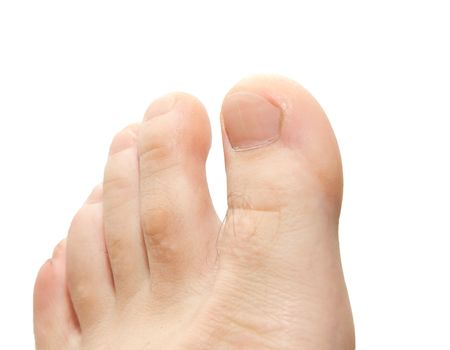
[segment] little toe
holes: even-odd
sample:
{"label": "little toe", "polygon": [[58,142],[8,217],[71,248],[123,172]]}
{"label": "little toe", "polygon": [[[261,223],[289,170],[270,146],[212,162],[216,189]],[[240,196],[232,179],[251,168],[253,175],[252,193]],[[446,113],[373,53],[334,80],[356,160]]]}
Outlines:
{"label": "little toe", "polygon": [[211,141],[209,120],[204,108],[198,100],[191,96],[183,93],[176,93],[165,96],[151,104],[139,129],[138,143],[140,167],[141,220],[150,266],[152,289],[169,285],[172,294],[187,277],[203,275],[211,267],[215,260],[215,242],[220,222],[214,210],[206,181],[205,164]]}
{"label": "little toe", "polygon": [[82,330],[96,323],[111,310],[115,299],[113,282],[104,239],[103,224],[103,206],[100,185],[94,191],[73,219],[69,232],[67,242],[67,283],[70,296]]}
{"label": "little toe", "polygon": [[34,328],[36,347],[37,350],[47,350],[68,349],[79,340],[79,328],[78,321],[73,309],[67,288],[66,279],[66,242],[64,240],[55,248],[52,259],[50,259],[41,267],[35,284],[34,295]]}

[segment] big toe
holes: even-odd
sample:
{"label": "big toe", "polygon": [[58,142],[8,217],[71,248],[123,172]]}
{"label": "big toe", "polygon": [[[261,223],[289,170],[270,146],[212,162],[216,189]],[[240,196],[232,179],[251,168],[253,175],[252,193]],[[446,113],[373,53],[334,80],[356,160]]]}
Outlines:
{"label": "big toe", "polygon": [[[220,239],[219,250],[226,276],[221,276],[227,280],[238,278],[241,284],[243,275],[250,290],[256,289],[259,296],[264,295],[260,300],[273,300],[274,295],[279,295],[286,303],[286,296],[303,296],[310,303],[300,303],[303,309],[298,311],[311,318],[318,318],[316,324],[323,324],[333,336],[341,336],[343,327],[340,323],[343,310],[347,321],[345,329],[350,330],[351,317],[349,311],[348,299],[340,263],[337,235],[342,193],[342,173],[339,151],[335,137],[325,113],[313,97],[297,83],[281,77],[264,76],[250,78],[240,82],[228,93],[223,103],[221,115],[228,188],[228,212]],[[340,317],[323,317],[325,313]]]}
{"label": "big toe", "polygon": [[[339,215],[342,192],[342,172],[339,151],[333,131],[323,110],[314,98],[303,88],[295,82],[281,77],[263,76],[243,80],[232,89],[225,98],[222,109],[222,116],[225,153],[228,177],[230,207],[266,207],[280,208],[286,205],[305,204],[305,196],[311,199],[320,198],[322,204],[327,204],[334,217]],[[281,191],[284,196],[278,196]]]}
{"label": "big toe", "polygon": [[[231,236],[247,240],[252,236],[261,244],[271,245],[273,239],[302,241],[314,244],[319,240],[328,242],[333,251],[336,241],[337,229],[342,193],[342,173],[339,151],[335,137],[329,122],[323,110],[313,97],[303,88],[295,82],[284,78],[258,76],[241,81],[227,94],[222,107],[222,125],[228,187],[228,225],[233,226],[235,231],[237,227],[246,226]],[[304,245],[295,244],[283,250],[284,256],[290,251],[297,256],[297,249],[304,249]],[[299,234],[312,226],[324,226],[310,234]],[[293,237],[279,232],[295,233]],[[261,231],[275,230],[263,234]],[[251,247],[256,248],[258,245],[252,243]],[[249,253],[246,247],[244,253]],[[253,231],[259,234],[253,235]]]}

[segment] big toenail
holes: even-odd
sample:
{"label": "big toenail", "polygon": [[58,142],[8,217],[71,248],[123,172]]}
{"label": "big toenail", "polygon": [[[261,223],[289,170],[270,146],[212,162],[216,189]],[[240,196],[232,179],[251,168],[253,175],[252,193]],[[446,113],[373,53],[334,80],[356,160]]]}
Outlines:
{"label": "big toenail", "polygon": [[145,120],[148,120],[154,117],[165,114],[171,111],[173,108],[175,104],[176,100],[174,96],[172,95],[167,95],[165,96],[160,98],[156,100],[150,105],[145,114]]}
{"label": "big toenail", "polygon": [[262,96],[248,92],[237,92],[226,97],[222,107],[222,114],[225,130],[231,145],[236,150],[246,150],[261,147],[272,143],[279,139],[282,116],[282,112],[280,108]]}

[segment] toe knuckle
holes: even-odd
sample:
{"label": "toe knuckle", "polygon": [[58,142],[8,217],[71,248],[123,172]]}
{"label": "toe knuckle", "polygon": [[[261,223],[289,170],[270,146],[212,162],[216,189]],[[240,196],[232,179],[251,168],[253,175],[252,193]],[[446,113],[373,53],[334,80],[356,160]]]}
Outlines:
{"label": "toe knuckle", "polygon": [[106,173],[105,176],[103,186],[104,187],[105,197],[109,193],[113,192],[115,197],[121,197],[120,193],[126,194],[127,193],[133,192],[135,186],[135,182],[126,174],[121,175],[117,174],[114,176],[108,176]]}
{"label": "toe knuckle", "polygon": [[[141,170],[145,175],[152,175],[166,169],[171,168],[179,163],[179,153],[176,147],[176,136],[173,130],[166,125],[155,125],[153,129],[151,125],[144,124],[142,127],[139,139],[139,156],[140,164],[142,165]],[[155,129],[160,131],[156,133]]]}
{"label": "toe knuckle", "polygon": [[127,251],[124,246],[124,239],[120,236],[108,234],[105,234],[105,240],[106,242],[108,255],[110,259],[111,259],[118,256],[122,257],[124,255],[123,251],[127,252]]}
{"label": "toe knuckle", "polygon": [[141,168],[142,172],[142,175],[146,177],[153,177],[158,174],[160,174],[168,170],[176,167],[179,163],[178,157],[174,154],[171,146],[164,144],[155,144],[157,143],[151,145],[144,150],[140,154],[140,164],[145,165]]}
{"label": "toe knuckle", "polygon": [[144,219],[142,225],[143,233],[148,246],[149,246],[153,257],[162,262],[166,261],[174,264],[184,256],[183,249],[185,248],[180,242],[179,236],[177,235],[179,224],[178,217],[171,207],[161,206],[145,210]]}
{"label": "toe knuckle", "polygon": [[170,209],[160,206],[162,207],[149,208],[145,209],[143,216],[143,228],[144,234],[150,238],[153,243],[157,243],[163,240],[163,237],[165,237],[168,230],[170,224],[173,220],[173,215]]}
{"label": "toe knuckle", "polygon": [[77,283],[70,283],[69,285],[70,293],[72,300],[74,304],[82,306],[83,305],[89,305],[95,297],[96,293],[96,289],[97,287],[89,283],[84,283],[78,280]]}
{"label": "toe knuckle", "polygon": [[140,155],[142,159],[153,161],[160,161],[164,160],[168,158],[172,155],[172,149],[171,145],[165,142],[159,142],[155,140],[149,140],[141,149]]}

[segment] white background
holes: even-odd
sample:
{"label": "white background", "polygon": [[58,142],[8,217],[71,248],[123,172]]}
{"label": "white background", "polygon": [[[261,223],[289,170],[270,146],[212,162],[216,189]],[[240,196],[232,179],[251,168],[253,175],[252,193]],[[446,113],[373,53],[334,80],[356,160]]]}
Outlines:
{"label": "white background", "polygon": [[220,143],[218,116],[222,99],[228,89],[244,75],[269,72],[284,74],[305,85],[323,105],[335,129],[343,157],[345,176],[345,194],[340,233],[343,263],[354,313],[358,349],[450,349],[450,272],[450,165],[450,86],[450,13],[447,1],[229,1],[8,1],[0,0],[0,349],[32,349],[32,289],[37,269],[50,255],[54,245],[65,236],[72,217],[94,185],[101,180],[106,153],[112,135],[127,124],[139,120],[151,100],[171,90],[183,90],[199,96],[210,113],[213,130],[213,146],[208,163],[209,181],[216,206],[221,215],[225,212],[225,181]]}

